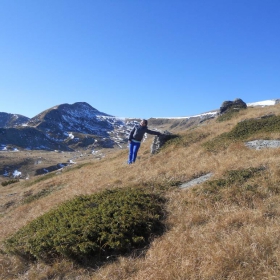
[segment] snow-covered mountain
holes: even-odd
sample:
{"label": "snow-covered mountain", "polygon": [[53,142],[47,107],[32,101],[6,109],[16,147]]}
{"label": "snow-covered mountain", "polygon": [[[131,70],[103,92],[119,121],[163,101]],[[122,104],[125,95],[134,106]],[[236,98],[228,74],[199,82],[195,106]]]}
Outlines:
{"label": "snow-covered mountain", "polygon": [[23,124],[29,121],[29,118],[18,114],[9,114],[11,113],[0,112],[0,127],[6,128],[9,127],[15,127]]}
{"label": "snow-covered mountain", "polygon": [[[128,119],[115,117],[99,111],[83,101],[72,104],[62,104],[51,108],[44,111],[30,119],[20,115],[14,115],[6,113],[0,113],[0,150],[6,150],[8,146],[12,149],[16,148],[38,150],[60,150],[69,151],[84,148],[103,148],[126,147],[128,135],[132,128],[139,119]],[[171,129],[178,129],[187,128],[215,117],[219,114],[219,109],[193,116],[179,117],[153,118],[149,119],[149,128],[162,130],[167,127]],[[247,107],[264,106],[270,106],[279,103],[279,99],[268,100],[251,103],[247,103]]]}
{"label": "snow-covered mountain", "polygon": [[88,104],[84,102],[79,102],[72,104],[62,104],[51,108],[44,111],[30,119],[25,119],[17,125],[10,125],[7,120],[0,130],[0,146],[5,148],[9,145],[24,149],[62,150],[74,150],[82,148],[99,147],[112,148],[116,146],[120,147],[127,139],[127,135],[134,124],[133,120],[129,121],[109,115],[99,111]]}

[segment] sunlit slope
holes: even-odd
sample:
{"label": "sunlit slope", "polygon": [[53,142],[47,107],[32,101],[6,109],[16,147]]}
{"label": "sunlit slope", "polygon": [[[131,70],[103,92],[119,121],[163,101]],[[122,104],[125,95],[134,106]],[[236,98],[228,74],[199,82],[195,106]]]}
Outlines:
{"label": "sunlit slope", "polygon": [[[98,161],[88,161],[65,170],[60,174],[50,174],[30,181],[13,184],[1,189],[1,196],[10,197],[6,202],[0,220],[0,233],[2,241],[31,221],[66,201],[80,195],[92,194],[110,189],[129,187],[141,187],[160,192],[167,200],[166,206],[165,232],[161,236],[151,240],[150,244],[142,253],[116,256],[97,268],[93,265],[82,266],[68,259],[59,259],[53,263],[30,263],[28,267],[16,257],[1,252],[1,274],[8,279],[25,279],[27,271],[30,279],[58,278],[69,279],[239,279],[273,279],[279,275],[279,248],[280,194],[279,149],[268,149],[256,150],[246,147],[245,142],[256,139],[280,139],[278,120],[280,106],[276,106],[261,108],[249,108],[241,111],[224,121],[217,121],[217,118],[187,130],[178,132],[179,137],[169,142],[155,155],[150,155],[151,136],[140,148],[138,161],[133,165],[126,165],[127,151],[115,152]],[[248,134],[240,137],[235,132],[245,120],[256,119],[251,124],[255,127],[262,116],[275,115],[262,120],[274,120],[270,130],[267,122],[264,129],[253,130],[247,129]],[[179,185],[209,172],[213,173],[212,177],[205,183],[189,189],[179,189]]]}

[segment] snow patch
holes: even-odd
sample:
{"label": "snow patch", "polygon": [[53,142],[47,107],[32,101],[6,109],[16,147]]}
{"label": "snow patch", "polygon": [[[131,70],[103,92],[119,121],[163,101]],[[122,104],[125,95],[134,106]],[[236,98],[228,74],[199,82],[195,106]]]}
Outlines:
{"label": "snow patch", "polygon": [[262,106],[271,106],[275,105],[280,101],[277,99],[273,99],[275,100],[267,100],[256,102],[251,103],[247,103],[248,108],[249,107]]}
{"label": "snow patch", "polygon": [[196,115],[191,116],[179,117],[152,117],[155,119],[188,119],[198,117],[210,117],[208,116],[212,117],[216,116],[219,112],[220,111],[212,111],[210,112],[204,113]]}
{"label": "snow patch", "polygon": [[70,132],[68,136],[70,139],[74,139],[74,135],[71,133]]}
{"label": "snow patch", "polygon": [[13,172],[13,177],[16,178],[16,177],[20,177],[22,173],[20,171],[16,170]]}

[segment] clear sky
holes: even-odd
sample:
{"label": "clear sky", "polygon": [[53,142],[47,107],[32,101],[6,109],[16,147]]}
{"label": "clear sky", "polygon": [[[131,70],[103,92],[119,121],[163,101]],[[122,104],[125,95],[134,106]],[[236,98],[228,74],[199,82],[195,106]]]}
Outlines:
{"label": "clear sky", "polygon": [[119,117],[177,117],[194,115],[219,108],[223,101],[240,98],[247,103],[271,99],[280,98],[280,0],[23,0],[0,0],[0,112],[15,113],[31,117],[53,106],[65,103],[86,102],[100,111]]}

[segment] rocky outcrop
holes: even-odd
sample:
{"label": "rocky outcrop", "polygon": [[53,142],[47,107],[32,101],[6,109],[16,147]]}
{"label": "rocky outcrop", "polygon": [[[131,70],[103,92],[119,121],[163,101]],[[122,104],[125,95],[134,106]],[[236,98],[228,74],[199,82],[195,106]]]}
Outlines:
{"label": "rocky outcrop", "polygon": [[267,148],[279,148],[280,146],[280,141],[278,140],[265,140],[259,139],[261,140],[257,140],[246,142],[245,145],[246,146],[252,149],[259,150]]}
{"label": "rocky outcrop", "polygon": [[220,109],[220,114],[223,114],[229,111],[235,110],[246,109],[247,107],[247,105],[242,99],[238,98],[233,101],[224,101],[221,106]]}
{"label": "rocky outcrop", "polygon": [[159,151],[159,150],[168,140],[173,139],[179,136],[177,135],[175,135],[167,131],[164,131],[164,133],[158,136],[155,136],[153,142],[151,146],[151,154],[154,154]]}
{"label": "rocky outcrop", "polygon": [[206,181],[212,177],[213,175],[213,173],[208,173],[204,175],[189,181],[184,183],[179,186],[179,188],[183,189],[187,189],[194,186],[202,183]]}

